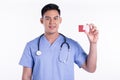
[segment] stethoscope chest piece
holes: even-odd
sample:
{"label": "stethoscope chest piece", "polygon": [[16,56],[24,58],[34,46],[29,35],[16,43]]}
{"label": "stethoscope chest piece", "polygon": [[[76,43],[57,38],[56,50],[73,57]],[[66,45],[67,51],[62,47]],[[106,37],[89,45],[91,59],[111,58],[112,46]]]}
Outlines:
{"label": "stethoscope chest piece", "polygon": [[39,49],[36,53],[37,56],[41,55],[41,51]]}

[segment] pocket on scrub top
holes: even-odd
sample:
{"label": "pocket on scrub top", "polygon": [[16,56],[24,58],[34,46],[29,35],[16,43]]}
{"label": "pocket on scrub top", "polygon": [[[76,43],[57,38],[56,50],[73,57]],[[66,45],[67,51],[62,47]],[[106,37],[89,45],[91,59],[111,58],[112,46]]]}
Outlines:
{"label": "pocket on scrub top", "polygon": [[68,61],[69,57],[69,52],[68,48],[61,48],[59,54],[59,61],[63,63],[66,63]]}

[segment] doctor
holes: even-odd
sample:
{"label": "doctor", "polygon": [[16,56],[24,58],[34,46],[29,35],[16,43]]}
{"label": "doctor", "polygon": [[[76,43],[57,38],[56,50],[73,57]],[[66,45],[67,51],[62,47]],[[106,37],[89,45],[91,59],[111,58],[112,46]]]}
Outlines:
{"label": "doctor", "polygon": [[97,54],[97,49],[98,31],[95,25],[93,24],[88,24],[90,29],[90,31],[85,33],[88,37],[89,43],[90,41],[90,47],[88,55],[77,42],[69,38],[68,38],[62,34],[61,35],[58,31],[59,26],[62,21],[62,19],[60,16],[60,11],[59,7],[55,4],[48,4],[44,6],[41,11],[42,17],[40,20],[44,27],[44,34],[27,43],[22,56],[20,60],[19,64],[23,66],[23,69],[22,80],[74,80],[74,63],[75,63],[81,68],[82,68],[87,71],[92,73],[95,72],[96,68]]}

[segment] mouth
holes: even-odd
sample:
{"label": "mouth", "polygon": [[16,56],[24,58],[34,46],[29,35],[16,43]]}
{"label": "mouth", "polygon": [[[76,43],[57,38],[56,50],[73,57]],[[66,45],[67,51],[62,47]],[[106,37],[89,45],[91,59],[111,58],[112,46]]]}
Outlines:
{"label": "mouth", "polygon": [[54,29],[56,26],[49,26],[50,29]]}

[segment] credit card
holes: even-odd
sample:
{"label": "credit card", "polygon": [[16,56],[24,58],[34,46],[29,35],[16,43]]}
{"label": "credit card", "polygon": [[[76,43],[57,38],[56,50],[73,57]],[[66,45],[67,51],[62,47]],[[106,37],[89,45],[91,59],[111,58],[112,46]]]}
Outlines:
{"label": "credit card", "polygon": [[89,32],[89,25],[79,25],[78,27],[78,31],[81,32]]}
{"label": "credit card", "polygon": [[85,32],[85,30],[84,25],[79,25],[78,27],[78,31],[81,32]]}

